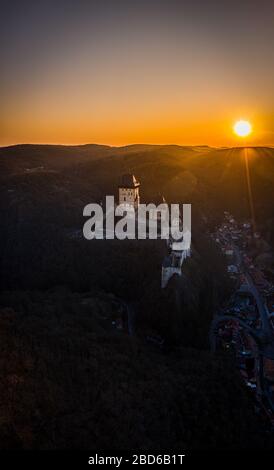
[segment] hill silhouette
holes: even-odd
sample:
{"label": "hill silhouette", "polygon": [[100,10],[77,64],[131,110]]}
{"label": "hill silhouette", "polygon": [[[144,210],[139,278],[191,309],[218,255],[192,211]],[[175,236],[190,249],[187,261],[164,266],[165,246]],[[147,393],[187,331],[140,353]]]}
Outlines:
{"label": "hill silhouette", "polygon": [[[18,145],[0,149],[0,165],[1,199],[7,205],[15,198],[24,198],[26,193],[31,197],[37,198],[36,189],[39,193],[39,199],[48,200],[53,193],[57,203],[66,203],[66,194],[72,205],[75,198],[83,204],[101,199],[107,194],[117,194],[117,187],[122,173],[133,172],[141,182],[141,197],[143,202],[151,200],[160,193],[164,194],[168,202],[190,202],[207,216],[217,217],[224,210],[228,210],[237,216],[250,217],[248,197],[244,148],[211,148],[206,146],[186,147],[174,145],[131,145],[123,147],[113,147],[88,144],[79,146],[33,145]],[[274,181],[274,149],[265,147],[249,147],[247,150],[255,212],[259,223],[272,218],[271,209],[272,188]]]}

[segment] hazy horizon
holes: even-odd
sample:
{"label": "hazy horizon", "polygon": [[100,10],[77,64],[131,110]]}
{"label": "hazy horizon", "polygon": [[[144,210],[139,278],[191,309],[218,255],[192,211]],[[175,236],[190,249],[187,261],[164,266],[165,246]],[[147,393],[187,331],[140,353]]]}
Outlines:
{"label": "hazy horizon", "polygon": [[92,146],[103,146],[113,148],[123,148],[137,146],[143,146],[166,147],[170,146],[181,147],[206,147],[214,149],[227,149],[250,148],[274,148],[274,144],[272,145],[265,144],[259,145],[236,145],[232,146],[220,145],[211,145],[200,143],[202,144],[189,144],[167,143],[157,143],[137,142],[119,145],[103,143],[93,142],[76,143],[72,144],[68,143],[37,142],[22,142],[18,143],[4,145],[0,145],[2,149],[11,147],[20,146],[60,146],[69,147]]}

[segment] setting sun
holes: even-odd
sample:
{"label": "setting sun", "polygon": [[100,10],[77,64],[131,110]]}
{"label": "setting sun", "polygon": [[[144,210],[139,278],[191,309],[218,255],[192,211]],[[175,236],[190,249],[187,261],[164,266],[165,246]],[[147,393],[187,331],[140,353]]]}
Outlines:
{"label": "setting sun", "polygon": [[236,122],[233,129],[234,129],[235,134],[236,134],[240,137],[245,137],[249,135],[252,131],[252,127],[250,123],[247,121],[241,120]]}

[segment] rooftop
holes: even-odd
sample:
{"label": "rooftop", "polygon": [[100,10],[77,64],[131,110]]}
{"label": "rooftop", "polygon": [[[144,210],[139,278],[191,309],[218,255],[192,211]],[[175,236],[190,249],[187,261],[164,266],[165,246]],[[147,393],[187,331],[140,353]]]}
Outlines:
{"label": "rooftop", "polygon": [[137,180],[133,174],[124,174],[122,177],[120,187],[132,188],[136,188],[136,187],[140,186],[140,184]]}
{"label": "rooftop", "polygon": [[166,201],[163,195],[159,193],[158,193],[154,199],[153,197],[153,200],[154,204],[158,206],[158,205],[162,204],[166,204]]}

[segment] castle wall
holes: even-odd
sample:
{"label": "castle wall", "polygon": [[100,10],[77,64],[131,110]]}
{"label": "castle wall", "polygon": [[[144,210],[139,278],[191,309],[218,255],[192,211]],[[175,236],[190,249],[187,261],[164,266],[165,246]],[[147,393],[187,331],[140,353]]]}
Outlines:
{"label": "castle wall", "polygon": [[119,204],[126,204],[133,205],[136,209],[138,206],[140,201],[139,192],[139,187],[135,187],[137,188],[119,188]]}

